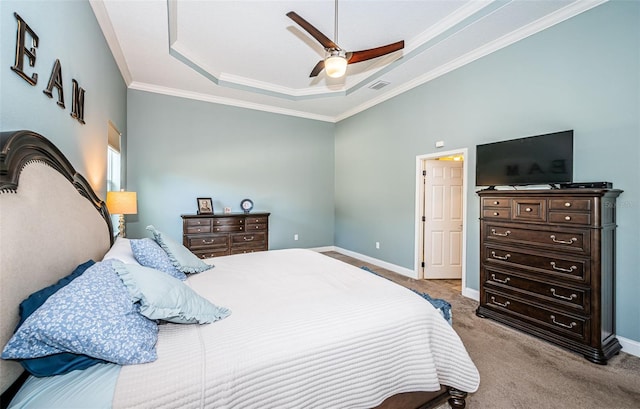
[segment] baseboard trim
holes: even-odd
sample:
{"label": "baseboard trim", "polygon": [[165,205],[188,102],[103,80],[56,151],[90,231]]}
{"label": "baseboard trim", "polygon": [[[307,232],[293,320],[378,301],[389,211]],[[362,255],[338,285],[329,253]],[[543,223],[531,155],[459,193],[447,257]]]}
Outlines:
{"label": "baseboard trim", "polygon": [[[355,252],[334,246],[328,246],[326,247],[312,248],[311,250],[322,252],[329,251],[335,251],[342,254],[359,259],[382,268],[392,271],[410,278],[417,279],[417,273],[412,270],[374,258]],[[462,288],[462,295],[473,300],[478,301],[479,299],[479,291],[471,288]]]}
{"label": "baseboard trim", "polygon": [[617,335],[618,340],[622,346],[622,351],[634,356],[639,357],[640,357],[640,342],[622,337],[618,336]]}
{"label": "baseboard trim", "polygon": [[462,295],[468,298],[475,300],[475,301],[479,301],[480,297],[480,295],[479,291],[474,289],[468,288],[463,288],[462,291]]}
{"label": "baseboard trim", "polygon": [[417,277],[416,273],[412,270],[371,257],[358,253],[338,247],[334,246],[333,250],[342,254],[359,259],[366,262],[377,266],[394,272],[405,276],[411,278],[416,279]]}

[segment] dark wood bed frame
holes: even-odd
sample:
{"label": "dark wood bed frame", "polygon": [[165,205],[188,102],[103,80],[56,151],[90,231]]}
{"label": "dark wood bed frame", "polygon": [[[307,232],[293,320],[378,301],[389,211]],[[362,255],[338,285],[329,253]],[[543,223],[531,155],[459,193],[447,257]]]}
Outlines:
{"label": "dark wood bed frame", "polygon": [[[108,211],[105,204],[96,194],[84,177],[75,171],[72,165],[57,147],[44,137],[34,132],[23,130],[24,131],[6,132],[0,133],[0,194],[17,192],[21,170],[29,163],[33,161],[43,162],[59,172],[74,186],[78,193],[90,201],[105,221],[111,244],[114,240],[114,233]],[[434,408],[448,400],[449,405],[454,409],[465,409],[467,393],[447,386],[442,386],[439,391],[431,392],[407,392],[391,396],[375,409],[429,409]],[[28,377],[28,373],[24,372],[0,395],[0,408],[5,409]],[[7,311],[2,311],[3,315],[8,315]]]}

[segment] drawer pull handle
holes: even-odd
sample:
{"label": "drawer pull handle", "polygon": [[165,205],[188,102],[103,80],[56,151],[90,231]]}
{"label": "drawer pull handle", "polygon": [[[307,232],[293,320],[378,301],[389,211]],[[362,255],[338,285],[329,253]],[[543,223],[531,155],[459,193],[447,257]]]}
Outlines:
{"label": "drawer pull handle", "polygon": [[497,236],[501,236],[503,237],[510,236],[508,235],[512,233],[508,230],[503,233],[497,233],[495,229],[491,229],[491,234]]}
{"label": "drawer pull handle", "polygon": [[570,221],[571,219],[571,217],[569,216],[565,216],[565,218],[564,218],[566,221]]}
{"label": "drawer pull handle", "polygon": [[493,258],[501,260],[508,260],[511,256],[511,255],[507,253],[505,256],[500,256],[496,255],[495,251],[492,251],[491,254]]}
{"label": "drawer pull handle", "polygon": [[574,237],[569,240],[570,241],[557,240],[555,235],[550,235],[550,237],[554,243],[564,244],[571,245],[575,243],[578,239]]}
{"label": "drawer pull handle", "polygon": [[570,329],[574,328],[577,324],[576,322],[571,322],[570,324],[566,324],[556,321],[555,317],[556,316],[552,315],[550,317],[553,323],[559,326]]}
{"label": "drawer pull handle", "polygon": [[495,300],[495,297],[492,296],[491,299],[492,303],[500,306],[503,307],[507,308],[510,304],[509,300],[504,303],[501,303]]}
{"label": "drawer pull handle", "polygon": [[569,202],[565,202],[564,205],[566,207],[571,207],[571,203]]}
{"label": "drawer pull handle", "polygon": [[510,280],[510,278],[508,277],[503,280],[496,278],[495,274],[492,274],[492,280],[497,282],[505,284],[509,282]]}
{"label": "drawer pull handle", "polygon": [[558,298],[571,301],[576,298],[578,297],[577,294],[574,293],[569,296],[569,297],[558,294],[557,294],[555,289],[553,288],[550,289],[550,290],[553,296]]}
{"label": "drawer pull handle", "polygon": [[493,216],[499,216],[499,212],[495,212],[494,211]]}
{"label": "drawer pull handle", "polygon": [[551,265],[554,270],[571,273],[578,268],[574,265],[567,269],[559,267],[557,267],[555,262],[550,262]]}
{"label": "drawer pull handle", "polygon": [[494,205],[498,205],[501,203],[498,201],[494,201],[493,203]]}
{"label": "drawer pull handle", "polygon": [[203,244],[213,244],[214,242],[213,238],[212,240],[203,240]]}
{"label": "drawer pull handle", "polygon": [[199,232],[202,230],[199,228],[196,230]]}
{"label": "drawer pull handle", "polygon": [[248,237],[244,236],[246,237],[243,237],[244,241],[252,241],[254,240],[254,236]]}
{"label": "drawer pull handle", "polygon": [[524,209],[526,210],[524,211],[528,212],[532,212],[532,208],[528,207]]}

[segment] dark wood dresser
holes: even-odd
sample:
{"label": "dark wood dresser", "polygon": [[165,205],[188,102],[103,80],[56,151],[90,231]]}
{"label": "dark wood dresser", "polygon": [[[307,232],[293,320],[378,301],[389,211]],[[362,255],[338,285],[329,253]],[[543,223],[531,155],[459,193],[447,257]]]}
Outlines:
{"label": "dark wood dresser", "polygon": [[481,204],[480,231],[481,237],[480,304],[477,310],[477,316],[490,318],[584,355],[590,361],[604,365],[611,356],[618,353],[621,347],[615,335],[614,319],[615,247],[615,201],[622,191],[611,189],[554,189],[550,190],[486,190],[478,192]]}
{"label": "dark wood dresser", "polygon": [[268,235],[269,213],[233,213],[216,215],[212,214],[189,214],[181,215],[183,222],[183,245],[189,249],[200,258],[207,258],[235,254],[268,250]]}

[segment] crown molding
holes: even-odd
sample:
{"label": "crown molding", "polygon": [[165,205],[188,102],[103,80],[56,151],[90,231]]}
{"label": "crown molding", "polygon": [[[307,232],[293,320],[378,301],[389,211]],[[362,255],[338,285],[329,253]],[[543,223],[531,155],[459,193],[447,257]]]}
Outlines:
{"label": "crown molding", "polygon": [[326,122],[336,123],[336,117],[320,115],[307,112],[282,108],[264,104],[253,103],[241,100],[188,91],[145,83],[134,81],[129,85],[129,89],[137,90],[200,101],[225,105],[285,115],[298,117]]}
{"label": "crown molding", "polygon": [[125,58],[110,19],[107,12],[103,1],[97,0],[89,0],[89,3],[94,13],[94,14],[116,63],[124,80],[126,85],[129,86],[133,80]]}

